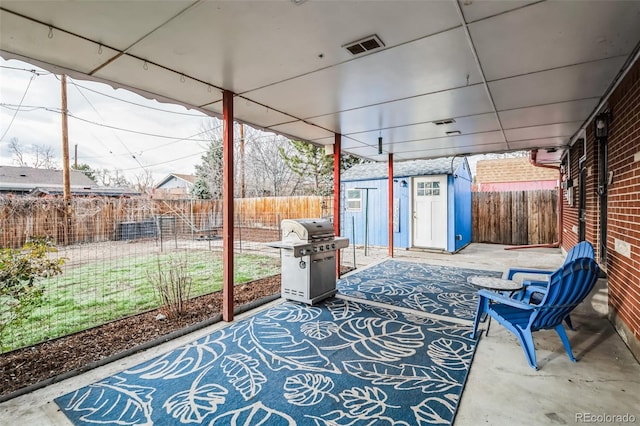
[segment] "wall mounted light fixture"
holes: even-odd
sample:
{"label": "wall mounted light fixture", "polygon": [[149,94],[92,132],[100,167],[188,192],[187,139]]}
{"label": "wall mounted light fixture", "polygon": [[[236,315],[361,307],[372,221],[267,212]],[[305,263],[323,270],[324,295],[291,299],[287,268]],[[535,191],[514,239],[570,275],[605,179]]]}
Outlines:
{"label": "wall mounted light fixture", "polygon": [[406,188],[408,186],[408,182],[405,180],[404,180],[400,181],[400,183],[401,187]]}
{"label": "wall mounted light fixture", "polygon": [[604,112],[599,114],[595,117],[594,124],[594,130],[596,138],[604,138],[608,137],[608,131],[609,119],[610,117],[608,112]]}

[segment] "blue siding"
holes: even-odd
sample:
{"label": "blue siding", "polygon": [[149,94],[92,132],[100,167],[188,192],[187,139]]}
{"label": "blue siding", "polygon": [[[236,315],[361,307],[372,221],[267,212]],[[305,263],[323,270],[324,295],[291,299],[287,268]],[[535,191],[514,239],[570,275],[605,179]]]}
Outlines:
{"label": "blue siding", "polygon": [[[341,201],[343,208],[341,215],[341,235],[350,239],[352,244],[363,245],[365,241],[365,210],[366,196],[363,190],[362,208],[360,211],[346,211],[346,190],[357,188],[375,188],[368,191],[369,198],[368,213],[368,245],[373,246],[388,246],[388,205],[387,179],[371,179],[356,181],[343,181],[341,187]],[[472,225],[471,208],[471,185],[472,181],[468,163],[464,160],[452,175],[447,175],[447,251],[455,252],[463,248],[471,242],[471,229]],[[409,183],[413,181],[409,177],[394,177],[394,198],[398,199],[399,205],[399,227],[398,232],[394,232],[394,247],[401,248],[411,248],[409,231],[411,216],[410,196],[412,188]],[[402,186],[401,181],[407,182],[407,186]]]}
{"label": "blue siding", "polygon": [[[363,245],[365,241],[365,223],[366,191],[363,190],[362,209],[358,211],[346,211],[346,190],[357,188],[375,188],[368,191],[369,198],[368,205],[368,246],[388,246],[388,202],[387,179],[377,179],[372,180],[344,182],[341,189],[341,203],[343,207],[341,218],[341,235],[347,237],[356,245]],[[399,202],[399,232],[394,232],[394,247],[405,248],[409,247],[409,197],[410,189],[409,185],[403,188],[401,184],[402,178],[394,178],[394,196]],[[403,179],[409,183],[408,178]],[[355,237],[353,235],[355,224]]]}
{"label": "blue siding", "polygon": [[471,187],[472,181],[470,171],[466,162],[463,162],[455,172],[453,176],[449,176],[450,183],[449,188],[454,190],[453,203],[449,210],[450,220],[449,236],[448,241],[448,251],[455,252],[463,248],[467,245],[471,243],[472,224],[471,199]]}

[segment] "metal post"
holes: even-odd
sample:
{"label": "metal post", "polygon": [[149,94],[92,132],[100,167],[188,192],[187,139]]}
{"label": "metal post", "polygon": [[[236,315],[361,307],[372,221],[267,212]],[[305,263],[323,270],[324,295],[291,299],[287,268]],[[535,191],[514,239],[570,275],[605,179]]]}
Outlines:
{"label": "metal post", "polygon": [[233,159],[234,137],[233,120],[234,122],[233,99],[233,93],[229,91],[223,91],[223,98],[223,200],[223,316],[223,320],[228,322],[233,321],[234,309],[234,190],[233,182],[234,178]]}
{"label": "metal post", "polygon": [[353,258],[353,263],[354,269],[357,269],[356,258],[355,238],[355,216],[352,216],[352,240]]}
{"label": "metal post", "polygon": [[366,199],[365,202],[365,219],[364,242],[364,255],[367,256],[368,254],[368,211],[369,201],[368,203],[369,198],[368,194],[370,189],[376,190],[374,189],[378,189],[374,187],[357,187],[353,189],[355,189],[364,190]]}

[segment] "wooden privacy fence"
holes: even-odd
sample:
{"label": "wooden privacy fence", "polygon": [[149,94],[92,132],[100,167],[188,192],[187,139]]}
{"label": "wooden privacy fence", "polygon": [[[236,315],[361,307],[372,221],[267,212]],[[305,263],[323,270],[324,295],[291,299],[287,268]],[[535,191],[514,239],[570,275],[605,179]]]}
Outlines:
{"label": "wooden privacy fence", "polygon": [[557,229],[557,190],[538,190],[534,191],[488,192],[472,192],[472,215],[473,219],[472,240],[474,242],[503,244],[508,245],[520,245],[543,244],[556,242],[558,238]]}
{"label": "wooden privacy fence", "polygon": [[[0,199],[0,247],[21,247],[30,236],[50,236],[58,245],[116,240],[127,224],[145,224],[154,227],[158,217],[171,219],[172,230],[179,234],[187,234],[222,226],[222,202],[218,200],[163,200],[140,198],[74,198],[67,206],[64,200],[55,198],[30,198],[6,197]],[[303,218],[322,217],[331,214],[332,199],[328,197],[312,196],[280,197],[236,199],[234,203],[236,226],[278,229],[280,221],[287,218]]]}

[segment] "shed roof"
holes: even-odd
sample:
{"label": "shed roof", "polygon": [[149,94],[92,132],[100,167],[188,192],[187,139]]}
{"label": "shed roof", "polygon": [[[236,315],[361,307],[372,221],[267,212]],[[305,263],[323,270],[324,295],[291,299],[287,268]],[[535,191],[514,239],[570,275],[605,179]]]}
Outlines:
{"label": "shed roof", "polygon": [[[393,177],[403,177],[432,175],[453,174],[463,162],[467,162],[465,157],[448,157],[434,159],[409,161],[394,163],[393,168]],[[377,179],[386,179],[388,176],[388,163],[364,163],[353,166],[344,172],[341,179],[344,181],[351,181]]]}

